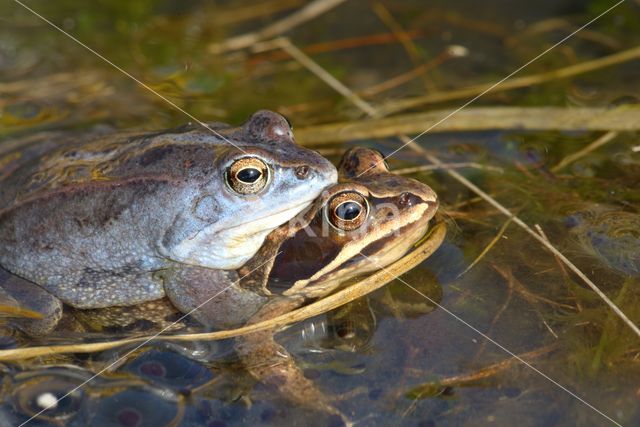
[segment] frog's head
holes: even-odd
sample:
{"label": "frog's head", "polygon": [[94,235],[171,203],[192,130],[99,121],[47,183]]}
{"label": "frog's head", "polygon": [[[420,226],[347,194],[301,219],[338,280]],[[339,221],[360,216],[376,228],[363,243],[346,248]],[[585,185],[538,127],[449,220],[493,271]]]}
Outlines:
{"label": "frog's head", "polygon": [[188,220],[194,223],[199,221],[202,225],[195,233],[174,234],[180,240],[172,246],[171,257],[178,261],[214,268],[231,269],[240,267],[258,250],[267,234],[280,225],[288,221],[312,203],[325,188],[335,183],[337,179],[336,169],[330,162],[315,152],[295,144],[290,124],[282,115],[268,111],[258,111],[242,127],[217,129],[227,143],[218,144],[211,176],[203,184],[192,199]]}
{"label": "frog's head", "polygon": [[295,230],[279,246],[280,253],[276,259],[270,272],[269,283],[279,283],[288,288],[283,293],[287,295],[302,294],[312,297],[324,295],[340,283],[354,276],[382,268],[403,256],[425,233],[438,207],[438,198],[430,187],[418,181],[390,173],[382,155],[375,150],[364,148],[353,148],[345,154],[339,167],[340,183],[329,188],[310,208],[308,225]]}

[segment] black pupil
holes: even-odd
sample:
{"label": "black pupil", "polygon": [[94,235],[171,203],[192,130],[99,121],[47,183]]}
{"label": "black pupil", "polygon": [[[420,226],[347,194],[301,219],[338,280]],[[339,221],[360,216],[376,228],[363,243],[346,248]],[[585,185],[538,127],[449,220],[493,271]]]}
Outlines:
{"label": "black pupil", "polygon": [[255,168],[246,168],[239,171],[236,176],[240,181],[247,183],[253,183],[259,179],[262,174],[261,171]]}
{"label": "black pupil", "polygon": [[346,202],[341,204],[337,207],[335,212],[338,217],[343,220],[352,220],[358,217],[361,211],[361,205],[355,202]]}

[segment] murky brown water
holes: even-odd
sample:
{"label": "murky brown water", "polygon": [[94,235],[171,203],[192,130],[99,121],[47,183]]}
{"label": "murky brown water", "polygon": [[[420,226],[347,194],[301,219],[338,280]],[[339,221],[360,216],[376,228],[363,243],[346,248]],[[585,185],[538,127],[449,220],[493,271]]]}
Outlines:
{"label": "murky brown water", "polygon": [[[289,328],[278,337],[326,394],[346,397],[335,404],[351,419],[364,425],[600,425],[611,423],[599,411],[622,425],[640,425],[640,339],[576,276],[519,227],[511,222],[488,253],[470,271],[464,271],[499,233],[507,218],[441,170],[413,174],[437,190],[450,223],[447,241],[434,256],[402,278],[442,306],[437,307],[399,281],[336,313]],[[281,50],[211,53],[211,45],[227,37],[259,29],[299,8],[305,2],[280,0],[156,2],[148,1],[80,3],[36,0],[28,5],[199,119],[237,123],[257,109],[270,108],[286,114],[297,127],[362,118],[363,113]],[[419,1],[370,2],[351,0],[285,34],[323,67],[377,107],[397,100],[498,81],[615,3],[603,0],[523,2]],[[640,143],[636,132],[618,132],[608,143],[558,169],[559,162],[601,137],[604,131],[525,131],[515,129],[428,134],[417,142],[446,163],[474,163],[458,171],[530,224],[539,224],[551,241],[636,322],[640,324]],[[195,343],[184,346],[155,343],[88,384],[28,425],[193,425],[288,424],[331,425],[336,419],[282,402],[269,388],[253,384],[237,365],[230,343]],[[166,129],[190,119],[12,1],[0,5],[0,147],[16,137],[47,129],[67,130],[102,125],[118,128]],[[640,80],[637,59],[545,84],[487,94],[470,106],[605,107],[638,103]],[[0,425],[16,425],[40,410],[42,394],[62,395],[129,350],[125,348],[91,355],[58,356],[2,365],[3,384]],[[513,77],[533,75],[603,57],[637,46],[640,39],[640,5],[629,0]],[[374,146],[389,154],[402,144],[392,137],[321,147],[336,153],[354,144]],[[392,170],[429,163],[407,148],[388,159]],[[473,96],[419,106],[413,111],[454,110]],[[6,348],[31,343],[7,331],[1,343]],[[443,54],[453,45],[466,48],[468,55],[456,58]],[[512,357],[517,354],[539,372]],[[478,330],[499,344],[488,342]]]}

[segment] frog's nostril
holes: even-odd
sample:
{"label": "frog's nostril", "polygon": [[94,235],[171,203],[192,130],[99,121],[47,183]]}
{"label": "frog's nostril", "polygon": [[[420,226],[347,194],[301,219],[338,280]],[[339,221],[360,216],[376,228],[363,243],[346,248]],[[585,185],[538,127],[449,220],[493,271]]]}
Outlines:
{"label": "frog's nostril", "polygon": [[415,205],[419,203],[420,202],[420,198],[408,192],[403,192],[398,198],[398,203],[400,207],[410,207]]}
{"label": "frog's nostril", "polygon": [[309,174],[309,166],[305,165],[301,165],[301,166],[296,167],[295,172],[296,177],[301,180],[306,178]]}

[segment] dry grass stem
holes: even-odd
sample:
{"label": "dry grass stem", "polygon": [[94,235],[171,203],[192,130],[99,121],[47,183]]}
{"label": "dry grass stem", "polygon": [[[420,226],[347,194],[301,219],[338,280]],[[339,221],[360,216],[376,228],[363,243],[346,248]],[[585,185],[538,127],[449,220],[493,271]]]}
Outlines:
{"label": "dry grass stem", "polygon": [[[459,387],[472,384],[472,383],[489,378],[509,368],[514,364],[519,363],[519,361],[515,358],[512,358],[490,365],[469,374],[457,375],[441,379],[436,383],[431,384],[443,387]],[[553,351],[558,347],[555,343],[526,353],[520,354],[518,357],[522,359],[528,359],[530,360],[547,354]],[[424,389],[425,385],[422,386]]]}
{"label": "dry grass stem", "polygon": [[[507,45],[511,47],[522,41],[522,39],[559,30],[569,33],[574,32],[578,27],[565,19],[559,18],[549,18],[529,25],[526,29],[508,40]],[[620,42],[614,38],[593,30],[583,29],[575,34],[576,38],[581,38],[585,40],[594,42],[606,47],[614,51],[620,49]]]}
{"label": "dry grass stem", "polygon": [[452,56],[448,54],[448,51],[447,51],[437,56],[427,63],[416,66],[415,68],[407,72],[398,75],[392,78],[364,89],[358,92],[362,97],[370,97],[395,88],[409,82],[416,78],[421,76],[428,71],[440,65]]}
{"label": "dry grass stem", "polygon": [[[355,49],[367,46],[378,46],[388,44],[397,44],[398,41],[394,34],[388,32],[382,33],[371,34],[364,36],[349,37],[309,44],[301,48],[307,55],[339,51],[349,49]],[[252,46],[251,50],[254,54],[248,61],[248,65],[259,64],[265,62],[273,62],[290,59],[290,55],[281,50],[270,52],[262,52],[279,48],[279,46],[275,46],[272,40],[269,40]],[[426,32],[419,30],[413,30],[406,33],[412,39],[418,38],[424,36]],[[248,59],[243,56],[243,61]]]}
{"label": "dry grass stem", "polygon": [[[568,290],[574,300],[576,305],[575,307],[578,312],[581,312],[583,309],[579,299],[577,298],[575,293],[571,287],[567,285],[571,280],[568,271],[563,263],[558,257],[554,255],[554,258],[561,272]],[[542,228],[539,224],[535,224],[534,226],[536,230],[543,239],[549,243],[550,241]]]}
{"label": "dry grass stem", "polygon": [[372,117],[376,116],[375,110],[365,101],[339,81],[319,65],[303,52],[291,43],[289,39],[283,37],[275,40],[278,45],[292,57],[312,72],[327,84],[350,101],[357,107]]}
{"label": "dry grass stem", "polygon": [[500,173],[504,172],[503,168],[472,162],[460,162],[456,163],[446,163],[441,167],[437,167],[434,165],[424,165],[412,167],[403,168],[394,170],[394,174],[402,175],[407,174],[412,174],[418,172],[422,172],[429,171],[438,170],[446,168],[456,169],[465,168],[470,168],[483,170]]}
{"label": "dry grass stem", "polygon": [[340,156],[345,152],[345,148],[322,148],[314,150],[323,156]]}
{"label": "dry grass stem", "polygon": [[208,51],[213,54],[218,54],[233,50],[243,49],[263,40],[275,37],[288,31],[322,14],[347,0],[314,0],[299,10],[255,32],[245,34],[230,38],[222,42],[209,45]]}
{"label": "dry grass stem", "polygon": [[[614,108],[594,108],[590,107],[576,108],[554,107],[487,107],[467,108],[460,111],[443,122],[434,126],[451,112],[450,109],[408,114],[386,118],[379,118],[367,121],[358,120],[310,126],[296,130],[296,139],[306,146],[365,139],[375,139],[396,136],[400,134],[417,134],[430,127],[435,126],[430,132],[455,132],[509,129],[544,131],[640,131],[640,107],[627,105]],[[365,112],[372,112],[368,103]],[[363,102],[359,96],[356,105]]]}
{"label": "dry grass stem", "polygon": [[457,276],[458,279],[465,274],[473,268],[493,247],[502,237],[507,228],[513,220],[509,217],[501,227],[496,235],[474,260],[468,267]]}
{"label": "dry grass stem", "polygon": [[[477,186],[453,169],[444,168],[451,177],[479,196],[526,231],[532,237],[539,242],[548,250],[559,259],[595,292],[636,335],[640,338],[640,330],[612,300],[572,262],[549,242],[537,233],[527,224],[508,209]],[[403,143],[402,148],[406,146],[433,164],[442,167],[444,163],[407,136],[402,134],[398,137]],[[327,74],[333,81],[337,80],[301,51],[297,50],[298,55],[303,56],[305,60],[302,64],[324,81]],[[640,57],[640,47],[621,53],[629,60],[629,56]],[[366,106],[363,111],[375,118],[377,110],[365,101],[361,100]],[[338,81],[339,88],[348,92],[347,96],[355,94]],[[615,63],[619,63],[622,59],[618,56]],[[316,73],[317,69],[321,69],[321,74]],[[620,111],[624,111],[629,107],[626,107]],[[286,43],[293,47],[289,41]],[[599,61],[604,61],[603,57]]]}
{"label": "dry grass stem", "polygon": [[404,418],[413,411],[417,405],[418,400],[433,396],[434,392],[441,391],[448,387],[471,387],[498,374],[525,359],[533,359],[546,354],[554,350],[556,346],[552,345],[526,353],[510,359],[490,365],[473,373],[453,376],[434,382],[422,384],[414,387],[405,394],[413,401],[403,413]]}
{"label": "dry grass stem", "polygon": [[217,7],[213,16],[214,21],[216,25],[236,25],[243,22],[282,12],[283,11],[297,7],[305,3],[305,0],[268,0],[263,2],[240,6],[229,9],[221,9]]}
{"label": "dry grass stem", "polygon": [[[640,47],[636,47],[627,50],[603,57],[543,73],[508,80],[492,89],[492,93],[537,85],[548,82],[578,75],[630,61],[640,59]],[[479,84],[459,89],[432,93],[422,96],[393,101],[377,109],[380,115],[385,116],[407,109],[427,104],[470,98],[482,93],[488,89],[493,84]]]}
{"label": "dry grass stem", "polygon": [[[378,17],[391,31],[401,43],[408,55],[410,59],[416,67],[423,65],[423,61],[418,49],[407,32],[382,3],[375,1],[372,5],[372,10]],[[420,73],[426,88],[428,92],[434,91],[436,87],[433,81],[424,73]]]}
{"label": "dry grass stem", "polygon": [[[536,230],[540,235],[542,237],[548,242],[550,242],[550,241],[546,235],[546,234],[540,225],[536,223],[535,225],[534,223],[534,227]],[[558,265],[561,270],[562,271],[566,273],[565,266],[556,258],[557,262],[558,260]]]}
{"label": "dry grass stem", "polygon": [[606,144],[618,136],[618,132],[613,131],[609,131],[604,134],[598,138],[593,142],[582,149],[565,157],[556,165],[550,170],[553,172],[557,172],[562,169],[568,165],[585,156],[595,150]]}

